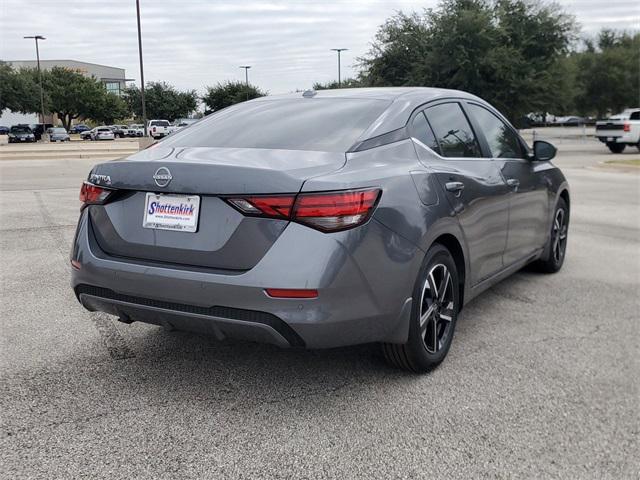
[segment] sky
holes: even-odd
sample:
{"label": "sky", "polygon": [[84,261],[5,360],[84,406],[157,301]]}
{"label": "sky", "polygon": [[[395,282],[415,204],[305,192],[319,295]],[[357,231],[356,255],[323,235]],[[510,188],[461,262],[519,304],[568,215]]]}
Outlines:
{"label": "sky", "polygon": [[[342,77],[346,78],[357,73],[356,58],[366,53],[379,26],[398,10],[409,12],[437,6],[437,0],[268,1],[140,0],[141,8],[145,81],[166,81],[180,89],[195,89],[202,94],[205,86],[228,80],[244,80],[244,72],[239,65],[251,65],[249,81],[272,94],[310,88],[314,82],[327,82],[337,79],[337,57],[331,48],[349,48],[342,55]],[[27,60],[36,58],[33,40],[25,40],[22,36],[38,34],[47,37],[40,46],[41,59],[71,59],[124,68],[128,78],[139,79],[135,0],[63,0],[0,0],[0,60]],[[582,35],[591,36],[604,27],[640,31],[640,0],[558,0],[561,6],[576,17],[582,28]]]}

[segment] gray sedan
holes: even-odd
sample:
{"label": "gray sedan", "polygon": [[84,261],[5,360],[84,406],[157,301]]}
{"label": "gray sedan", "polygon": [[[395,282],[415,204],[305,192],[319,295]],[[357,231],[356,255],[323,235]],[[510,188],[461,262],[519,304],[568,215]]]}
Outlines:
{"label": "gray sedan", "polygon": [[70,136],[64,128],[55,127],[57,128],[51,128],[46,131],[49,136],[49,140],[52,142],[59,142],[57,141],[63,142],[70,141]]}
{"label": "gray sedan", "polygon": [[389,363],[421,373],[441,363],[450,348],[458,314],[465,304],[492,285],[531,262],[543,272],[558,272],[565,258],[570,206],[569,188],[561,171],[551,163],[556,148],[540,140],[530,148],[505,118],[486,101],[464,92],[429,88],[387,88],[330,90],[259,98],[224,109],[126,159],[95,165],[81,189],[82,208],[71,256],[73,290],[87,310],[108,312],[126,323],[140,321],[180,329],[296,347],[319,348],[379,342]]}

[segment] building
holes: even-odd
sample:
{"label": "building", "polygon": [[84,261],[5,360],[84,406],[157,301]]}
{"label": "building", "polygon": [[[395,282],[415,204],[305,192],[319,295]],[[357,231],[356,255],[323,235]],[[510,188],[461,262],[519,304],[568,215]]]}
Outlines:
{"label": "building", "polygon": [[[126,79],[125,70],[120,68],[74,60],[40,60],[40,65],[42,69],[47,70],[56,67],[67,68],[78,72],[90,77],[94,77],[103,83],[108,91],[117,95],[121,95],[126,86],[126,81],[133,81],[133,79]],[[15,61],[6,61],[14,68],[37,68],[37,60],[17,60]]]}

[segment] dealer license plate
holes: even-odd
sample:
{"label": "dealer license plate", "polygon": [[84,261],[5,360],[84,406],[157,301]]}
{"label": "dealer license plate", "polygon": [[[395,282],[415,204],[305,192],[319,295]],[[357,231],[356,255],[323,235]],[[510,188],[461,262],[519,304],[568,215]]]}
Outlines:
{"label": "dealer license plate", "polygon": [[145,209],[143,219],[143,228],[167,230],[186,232],[197,232],[200,201],[200,197],[195,195],[191,196],[148,193],[146,194]]}

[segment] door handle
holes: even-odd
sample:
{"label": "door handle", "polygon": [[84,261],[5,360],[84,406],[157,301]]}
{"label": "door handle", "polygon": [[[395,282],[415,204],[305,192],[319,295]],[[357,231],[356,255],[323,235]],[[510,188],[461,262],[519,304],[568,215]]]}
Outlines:
{"label": "door handle", "polygon": [[507,185],[515,189],[520,185],[520,181],[517,179],[511,178],[506,181]]}
{"label": "door handle", "polygon": [[453,181],[451,182],[447,182],[445,185],[445,189],[450,192],[460,193],[464,188],[464,184],[461,182],[457,181]]}

